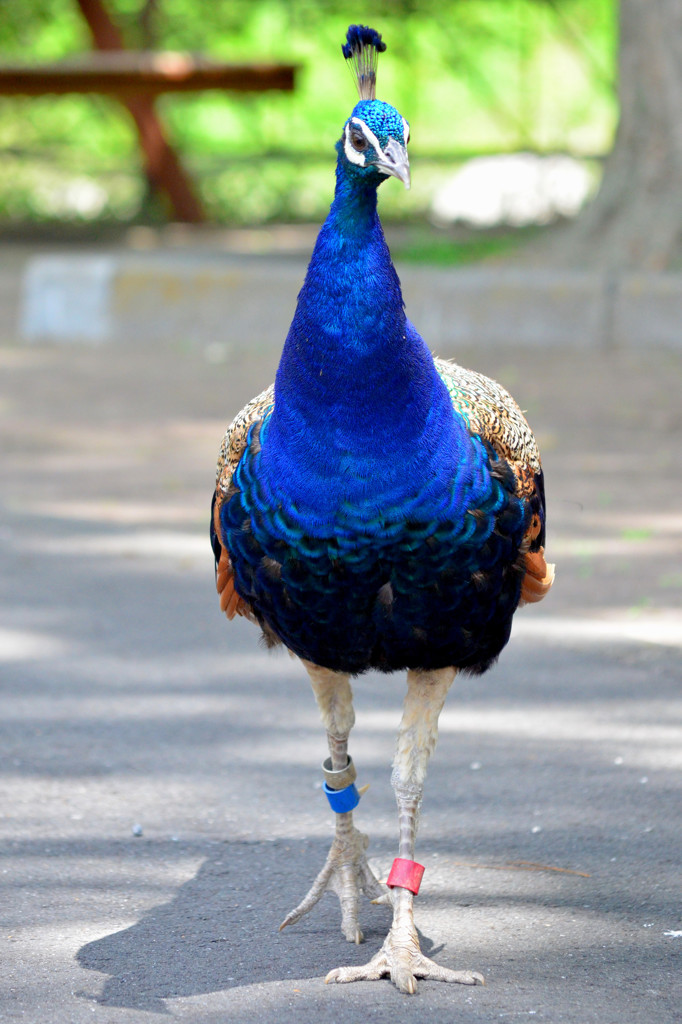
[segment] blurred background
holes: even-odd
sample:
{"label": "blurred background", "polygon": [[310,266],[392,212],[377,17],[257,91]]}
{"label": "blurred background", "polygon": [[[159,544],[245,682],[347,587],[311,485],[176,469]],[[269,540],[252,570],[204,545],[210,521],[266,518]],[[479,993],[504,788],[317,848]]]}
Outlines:
{"label": "blurred background", "polygon": [[[111,237],[134,225],[162,225],[175,220],[236,227],[320,222],[329,206],[334,159],[333,146],[354,99],[354,87],[339,50],[349,22],[363,18],[379,26],[389,47],[380,64],[379,95],[397,106],[412,124],[413,190],[385,189],[381,200],[383,221],[404,226],[398,240],[401,258],[452,263],[502,254],[535,236],[540,226],[575,216],[598,187],[617,126],[618,3],[612,0],[388,0],[361,7],[341,0],[223,0],[209,4],[187,0],[4,0],[0,25],[0,59],[5,72],[0,100],[0,228],[5,235]],[[133,51],[181,51],[224,64],[295,64],[294,90],[234,91],[198,87],[188,92],[159,92],[149,105],[178,161],[197,205],[184,211],[150,175],[139,131],[122,95],[89,92],[85,79],[75,79],[74,92],[53,95],[55,63],[91,53],[111,48],[111,36],[102,35],[102,17],[115,27],[114,45]],[[42,76],[29,97],[9,74],[20,63],[31,62]]]}

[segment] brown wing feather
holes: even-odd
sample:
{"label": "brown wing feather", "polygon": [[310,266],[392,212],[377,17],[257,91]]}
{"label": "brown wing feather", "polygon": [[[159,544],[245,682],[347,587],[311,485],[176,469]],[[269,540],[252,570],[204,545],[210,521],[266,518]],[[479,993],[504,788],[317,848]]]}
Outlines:
{"label": "brown wing feather", "polygon": [[542,546],[538,551],[532,552],[528,551],[525,556],[526,573],[522,582],[521,593],[521,604],[530,603],[535,603],[543,599],[549,591],[554,581],[555,569],[554,564],[547,564],[544,555],[544,550]]}
{"label": "brown wing feather", "polygon": [[[248,604],[240,598],[235,589],[234,575],[227,548],[221,544],[219,555],[216,566],[216,587],[219,597],[221,610],[226,614],[227,618],[231,620],[238,614],[250,617],[250,610]],[[219,538],[220,523],[219,518],[220,507],[217,500],[214,504],[213,517],[214,530]]]}

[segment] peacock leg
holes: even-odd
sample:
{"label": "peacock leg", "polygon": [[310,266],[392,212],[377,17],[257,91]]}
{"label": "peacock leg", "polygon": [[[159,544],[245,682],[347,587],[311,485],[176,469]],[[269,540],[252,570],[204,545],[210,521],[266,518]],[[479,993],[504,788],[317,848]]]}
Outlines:
{"label": "peacock leg", "polygon": [[[325,863],[308,893],[299,905],[287,915],[279,930],[296,922],[313,908],[325,892],[330,890],[336,893],[341,905],[343,933],[348,941],[359,943],[364,940],[358,921],[358,908],[360,893],[364,892],[371,900],[386,894],[386,889],[378,881],[369,867],[365,853],[369,839],[353,826],[353,810],[336,814],[335,836]],[[352,692],[348,676],[305,662],[327,734],[332,771],[340,771],[348,765],[348,737],[355,719],[352,701]]]}
{"label": "peacock leg", "polygon": [[[392,780],[398,806],[400,831],[399,857],[413,862],[419,810],[428,761],[436,745],[438,718],[455,674],[454,668],[428,672],[408,671],[408,689],[398,736]],[[413,891],[397,886],[392,889],[393,923],[381,949],[365,966],[336,968],[327,975],[326,981],[347,982],[358,980],[373,980],[388,975],[400,991],[411,994],[417,991],[417,978],[472,985],[485,982],[481,974],[470,971],[455,971],[440,966],[422,954],[413,918]]]}

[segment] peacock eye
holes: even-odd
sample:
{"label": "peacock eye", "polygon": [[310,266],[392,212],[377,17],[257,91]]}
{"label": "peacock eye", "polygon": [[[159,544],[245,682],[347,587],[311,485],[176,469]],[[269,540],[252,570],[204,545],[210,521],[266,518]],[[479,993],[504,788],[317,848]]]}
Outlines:
{"label": "peacock eye", "polygon": [[360,133],[351,133],[350,140],[353,147],[356,151],[361,152],[365,151],[368,147],[368,143],[365,137]]}

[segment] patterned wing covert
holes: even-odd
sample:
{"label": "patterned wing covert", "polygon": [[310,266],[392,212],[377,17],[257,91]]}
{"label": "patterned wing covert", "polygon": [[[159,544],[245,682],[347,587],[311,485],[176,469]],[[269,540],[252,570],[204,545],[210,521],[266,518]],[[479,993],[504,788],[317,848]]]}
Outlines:
{"label": "patterned wing covert", "polygon": [[547,564],[544,557],[545,527],[545,505],[544,482],[537,442],[519,406],[508,392],[494,380],[446,360],[435,359],[436,368],[446,386],[455,410],[461,415],[471,433],[479,435],[491,444],[495,451],[510,463],[517,477],[518,493],[529,503],[532,515],[526,538],[527,549],[525,557],[526,572],[522,588],[521,603],[536,603],[547,594],[554,580],[554,565]]}
{"label": "patterned wing covert", "polygon": [[454,407],[464,419],[471,433],[478,434],[490,443],[497,452],[513,464],[517,463],[536,472],[540,470],[540,458],[536,440],[519,406],[508,392],[495,381],[477,372],[465,369],[453,362],[441,359],[435,359],[436,368],[447,388]]}
{"label": "patterned wing covert", "polygon": [[265,417],[274,407],[274,383],[247,404],[235,417],[228,427],[221,444],[216,473],[216,489],[213,497],[210,530],[211,542],[215,558],[216,586],[220,599],[220,607],[231,620],[237,613],[253,619],[249,605],[237,594],[234,584],[234,575],[228,552],[220,541],[220,512],[222,504],[229,492],[232,476],[247,446],[247,437],[251,425]]}
{"label": "patterned wing covert", "polygon": [[234,418],[228,427],[222,441],[216,471],[216,489],[225,494],[228,490],[233,473],[246,447],[248,431],[251,425],[258,420],[262,419],[274,408],[274,384],[271,385],[248,403]]}

